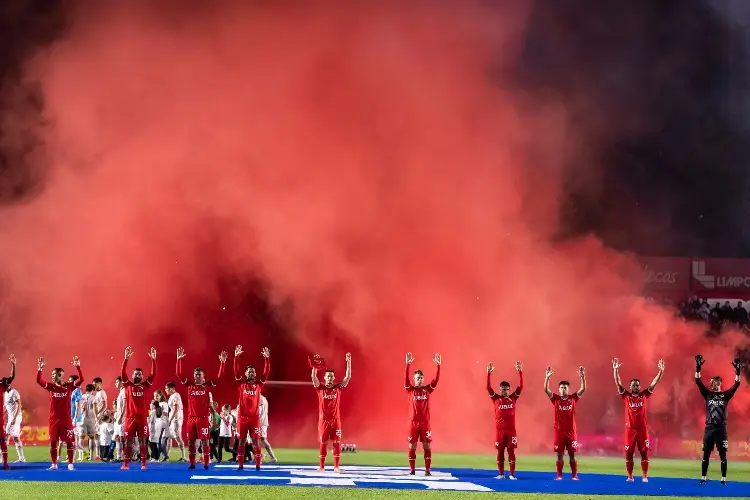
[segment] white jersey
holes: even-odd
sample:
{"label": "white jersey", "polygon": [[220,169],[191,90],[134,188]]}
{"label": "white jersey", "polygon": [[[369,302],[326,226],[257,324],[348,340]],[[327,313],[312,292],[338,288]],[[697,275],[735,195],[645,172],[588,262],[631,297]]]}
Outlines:
{"label": "white jersey", "polygon": [[125,389],[121,388],[116,401],[116,408],[115,419],[117,420],[124,415],[125,409]]}
{"label": "white jersey", "polygon": [[102,422],[99,427],[100,445],[105,446],[109,446],[112,441],[114,433],[114,427],[113,423],[109,422]]}
{"label": "white jersey", "polygon": [[94,407],[95,395],[88,393],[84,393],[79,403],[82,413],[82,420],[88,423],[96,422],[96,417]]}
{"label": "white jersey", "polygon": [[268,418],[268,402],[266,398],[262,395],[260,395],[259,413],[260,419],[260,427],[269,427]]}
{"label": "white jersey", "polygon": [[168,404],[170,411],[176,407],[176,415],[174,418],[176,421],[181,422],[184,420],[183,413],[183,405],[181,397],[179,393],[175,392],[169,396]]}
{"label": "white jersey", "polygon": [[221,419],[220,424],[220,437],[232,437],[234,433],[233,430],[233,423],[234,417],[230,414],[225,414],[223,411],[220,415]]}
{"label": "white jersey", "polygon": [[[10,419],[13,413],[17,411],[20,403],[20,395],[16,389],[12,389],[4,393],[4,402],[5,408],[7,412],[7,418]],[[21,412],[19,410],[14,422],[6,422],[14,425],[20,425],[22,417]]]}
{"label": "white jersey", "polygon": [[168,424],[169,418],[169,409],[170,411],[169,404],[166,402],[160,402],[159,404],[161,408],[162,412],[162,417],[161,417],[163,425],[163,428],[166,428]]}
{"label": "white jersey", "polygon": [[98,414],[107,408],[108,402],[107,395],[104,390],[100,390],[95,394],[94,399],[94,403],[96,406]]}

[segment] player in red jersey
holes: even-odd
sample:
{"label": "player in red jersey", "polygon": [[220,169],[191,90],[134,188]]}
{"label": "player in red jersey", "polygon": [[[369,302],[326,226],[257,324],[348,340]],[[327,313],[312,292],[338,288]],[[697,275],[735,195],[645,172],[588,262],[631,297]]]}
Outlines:
{"label": "player in red jersey", "polygon": [[[340,414],[340,401],[341,391],[346,388],[351,379],[351,354],[346,352],[346,371],[342,382],[335,384],[335,373],[333,369],[326,369],[324,375],[325,384],[321,385],[317,375],[318,367],[312,366],[312,383],[318,394],[319,406],[319,434],[320,440],[319,471],[323,471],[325,467],[328,443],[332,442],[334,468],[334,472],[340,472],[340,459],[342,430]],[[319,355],[314,355],[319,359]]]}
{"label": "player in red jersey", "polygon": [[261,352],[264,359],[264,365],[263,372],[257,380],[255,366],[249,365],[244,369],[244,376],[240,369],[239,356],[243,353],[242,346],[238,345],[235,349],[233,368],[235,380],[238,382],[239,402],[237,416],[237,431],[240,438],[237,455],[238,465],[238,470],[243,470],[245,455],[247,433],[251,433],[256,470],[260,470],[262,455],[260,444],[261,432],[259,405],[261,393],[270,373],[270,350],[266,347]]}
{"label": "player in red jersey", "polygon": [[[8,462],[8,454],[7,445],[6,426],[4,420],[2,411],[0,411],[0,450],[2,454],[3,469],[7,470],[10,469]],[[0,394],[5,394],[9,389],[15,377],[16,371],[16,358],[12,353],[9,359],[11,363],[11,373],[9,377],[4,377],[0,378]],[[9,419],[12,417],[8,415]]]}
{"label": "player in red jersey", "polygon": [[519,375],[519,382],[514,392],[510,392],[510,383],[504,380],[500,384],[500,394],[496,393],[492,387],[491,380],[491,374],[494,370],[494,365],[490,362],[487,366],[487,391],[493,403],[495,414],[495,444],[497,455],[498,479],[504,479],[504,449],[508,449],[509,479],[515,480],[515,466],[516,462],[515,451],[518,443],[515,424],[516,418],[516,402],[520,396],[523,386],[523,367],[520,361],[514,365]]}
{"label": "player in red jersey", "polygon": [[[156,350],[152,347],[148,354],[151,361],[151,372],[147,379],[143,380],[143,371],[140,367],[133,370],[132,381],[127,377],[127,363],[133,353],[132,349],[129,345],[125,351],[125,356],[121,370],[121,383],[125,390],[125,418],[123,426],[123,435],[126,450],[132,450],[134,438],[138,437],[140,450],[141,470],[146,470],[147,456],[147,444],[149,440],[148,405],[146,398],[146,389],[152,385],[156,374]],[[131,459],[133,453],[125,453],[121,470],[128,470]]]}
{"label": "player in red jersey", "polygon": [[440,354],[434,354],[433,361],[437,367],[435,378],[426,387],[423,383],[425,378],[422,370],[415,370],[413,376],[414,384],[412,385],[410,379],[410,366],[415,361],[411,353],[406,353],[405,388],[408,394],[409,406],[409,424],[410,428],[408,437],[409,445],[408,459],[410,468],[410,475],[415,475],[416,453],[418,442],[422,443],[425,467],[425,475],[431,475],[431,448],[432,436],[430,422],[430,416],[429,399],[431,394],[435,389],[439,380],[442,359]]}
{"label": "player in red jersey", "polygon": [[664,360],[658,360],[658,373],[644,393],[640,391],[640,379],[634,379],[630,380],[630,391],[626,390],[622,385],[618,369],[623,365],[616,357],[612,363],[615,381],[618,391],[622,398],[625,409],[625,440],[624,444],[628,481],[633,483],[634,455],[636,447],[641,455],[642,481],[648,483],[648,468],[649,464],[648,455],[650,448],[647,419],[647,401],[651,396],[655,388],[662,378],[665,366]]}
{"label": "player in red jersey", "polygon": [[53,369],[50,382],[43,381],[42,370],[46,364],[43,357],[39,358],[38,363],[37,384],[49,392],[50,400],[49,432],[50,444],[50,453],[52,464],[49,470],[57,470],[58,448],[58,441],[65,441],[67,449],[68,470],[75,470],[73,465],[74,451],[74,434],[71,415],[71,395],[74,388],[80,387],[83,381],[79,358],[74,355],[72,363],[78,372],[78,379],[73,382],[64,382],[64,371],[61,367]]}
{"label": "player in red jersey", "polygon": [[197,441],[201,441],[204,469],[209,469],[210,457],[209,432],[210,424],[211,404],[208,386],[215,387],[224,370],[227,353],[223,352],[219,355],[220,367],[216,378],[207,381],[202,368],[194,368],[194,381],[190,384],[182,372],[182,360],[185,356],[185,350],[181,347],[177,350],[177,357],[176,374],[181,383],[187,387],[188,403],[187,436],[189,443],[189,469],[195,469]]}
{"label": "player in red jersey", "polygon": [[553,373],[551,367],[547,367],[545,376],[544,389],[555,409],[555,430],[554,447],[557,457],[556,467],[557,473],[555,480],[561,480],[564,461],[564,452],[568,451],[572,476],[572,480],[578,480],[578,470],[575,456],[578,446],[575,416],[577,403],[586,390],[586,380],[584,367],[579,367],[578,372],[581,383],[580,390],[569,395],[570,385],[569,381],[561,381],[558,386],[559,394],[553,394],[549,388],[550,377]]}

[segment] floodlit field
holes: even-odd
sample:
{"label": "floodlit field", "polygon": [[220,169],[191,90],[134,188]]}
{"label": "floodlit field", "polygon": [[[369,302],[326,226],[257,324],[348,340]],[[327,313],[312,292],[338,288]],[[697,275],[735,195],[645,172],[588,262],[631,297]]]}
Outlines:
{"label": "floodlit field", "polygon": [[[386,498],[393,500],[410,498],[429,499],[463,499],[480,497],[488,493],[357,488],[314,488],[279,486],[251,486],[172,484],[153,484],[102,482],[57,482],[3,481],[0,485],[4,498],[40,499],[81,498],[104,498],[108,500],[142,498],[165,498],[188,497],[198,499],[231,499],[251,497],[255,499],[346,499],[357,500]],[[696,478],[699,474],[700,461],[696,460],[675,460],[651,459],[650,473],[652,477]],[[363,451],[342,456],[342,465],[406,466],[405,453]],[[460,455],[435,453],[433,468],[465,468],[493,469],[494,455]],[[599,458],[581,457],[579,464],[581,474],[616,474],[624,478],[624,464],[620,458]],[[520,456],[518,462],[518,473],[521,477],[524,471],[554,471],[554,458],[547,456]],[[318,450],[280,449],[278,455],[282,463],[299,464],[316,464]],[[750,481],[750,462],[730,462],[729,477],[731,481]],[[27,460],[45,462],[49,460],[47,447],[27,447]],[[560,499],[562,495],[540,494],[500,493],[506,498]],[[709,474],[711,478],[717,479],[718,460],[714,460]],[[715,481],[705,493],[712,495],[720,494]],[[606,499],[627,498],[634,499],[640,496],[599,496]],[[97,464],[96,467],[118,469],[117,464]],[[122,474],[143,474],[140,470]],[[578,498],[593,498],[592,495],[582,495]],[[10,455],[14,459],[14,451],[11,446]],[[750,482],[747,493],[750,499]],[[637,489],[640,485],[636,483],[633,487]],[[636,462],[636,472],[640,468]],[[203,472],[200,466],[198,472]]]}

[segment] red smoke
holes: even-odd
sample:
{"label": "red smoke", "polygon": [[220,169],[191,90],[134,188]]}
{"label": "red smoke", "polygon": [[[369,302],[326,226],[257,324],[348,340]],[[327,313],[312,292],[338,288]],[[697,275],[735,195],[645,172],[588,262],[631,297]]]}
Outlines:
{"label": "red smoke", "polygon": [[[553,413],[541,390],[545,365],[554,366],[554,380],[571,379],[577,389],[576,367],[588,366],[590,391],[579,407],[582,430],[594,430],[614,392],[610,360],[617,355],[624,363],[623,380],[634,376],[650,381],[660,357],[667,357],[666,387],[673,376],[689,379],[699,331],[672,319],[672,313],[638,300],[639,268],[631,258],[606,249],[593,238],[561,244],[552,242],[558,227],[565,149],[584,141],[559,105],[520,106],[519,92],[503,85],[489,69],[513,59],[524,24],[524,8],[487,7],[485,3],[299,6],[284,2],[217,2],[183,7],[132,2],[91,6],[71,13],[70,33],[29,65],[28,78],[42,81],[48,124],[43,130],[50,173],[46,191],[33,202],[4,211],[0,259],[9,276],[14,300],[29,307],[24,330],[34,352],[20,358],[21,382],[31,392],[36,352],[57,366],[80,354],[86,376],[115,376],[126,344],[135,346],[135,364],[147,365],[144,351],[153,343],[159,351],[159,385],[173,378],[175,347],[185,345],[188,369],[199,363],[214,372],[219,351],[245,345],[247,362],[259,363],[261,346],[272,347],[273,379],[309,380],[304,354],[318,351],[343,374],[345,351],[353,352],[353,380],[343,402],[345,439],[365,446],[397,448],[405,446],[406,396],[402,388],[405,352],[412,351],[430,379],[432,353],[442,352],[445,364],[432,409],[436,446],[444,450],[484,450],[491,444],[492,412],[484,387],[486,362],[497,364],[493,382],[515,381],[514,361],[524,361],[526,388],[519,407],[519,433],[528,445],[548,436]],[[236,317],[212,319],[210,331],[195,309],[218,312],[228,299],[218,293],[217,276],[258,276],[268,287],[272,307],[293,303],[284,331],[271,334]],[[271,423],[279,442],[312,444],[317,404],[311,388],[271,390]],[[229,375],[218,391],[227,402],[235,398]],[[717,348],[710,360],[731,359],[730,348]]]}

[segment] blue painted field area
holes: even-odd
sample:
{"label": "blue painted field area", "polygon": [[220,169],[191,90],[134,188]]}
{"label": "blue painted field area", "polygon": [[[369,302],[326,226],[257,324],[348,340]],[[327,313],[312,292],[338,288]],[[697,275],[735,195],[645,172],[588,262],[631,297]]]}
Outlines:
{"label": "blue painted field area", "polygon": [[122,472],[116,464],[76,464],[76,471],[68,471],[63,464],[59,471],[47,471],[48,463],[15,465],[11,471],[0,471],[0,480],[47,481],[126,482],[181,484],[231,484],[324,487],[391,488],[399,489],[496,492],[610,495],[729,497],[748,497],[750,487],[748,483],[731,483],[722,487],[718,481],[711,481],[706,485],[700,485],[697,480],[652,477],[647,484],[636,478],[636,483],[628,483],[623,476],[596,474],[581,474],[579,481],[572,481],[568,474],[563,481],[554,481],[554,473],[522,472],[516,481],[494,479],[496,474],[489,470],[467,469],[436,469],[429,478],[418,472],[416,476],[408,476],[406,467],[346,466],[341,473],[318,472],[315,466],[303,465],[266,465],[259,473],[253,469],[238,472],[235,465],[213,465],[206,471],[200,465],[194,470],[188,470],[186,464],[149,464],[148,470],[141,471],[138,464],[132,464],[132,470]]}

